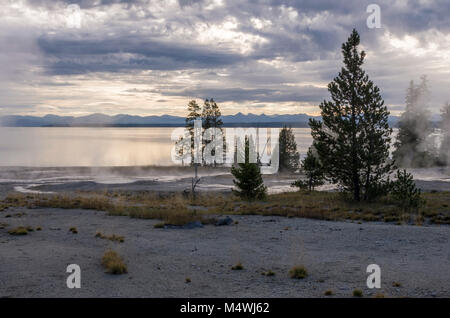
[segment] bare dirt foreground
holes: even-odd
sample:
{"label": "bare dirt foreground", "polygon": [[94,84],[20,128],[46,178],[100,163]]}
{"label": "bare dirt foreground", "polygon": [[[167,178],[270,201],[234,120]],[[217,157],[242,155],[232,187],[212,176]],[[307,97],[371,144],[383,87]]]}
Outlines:
{"label": "bare dirt foreground", "polygon": [[[335,296],[351,297],[354,289],[361,289],[366,297],[381,293],[388,297],[406,296],[413,297],[450,297],[450,226],[415,226],[374,223],[364,224],[278,217],[248,216],[232,216],[238,224],[223,226],[208,225],[202,228],[190,229],[154,229],[157,220],[132,219],[128,217],[108,216],[104,212],[52,209],[9,209],[0,213],[0,223],[7,224],[0,232],[0,297],[323,297],[326,290],[332,290]],[[102,254],[110,248],[122,255],[128,267],[128,273],[123,275],[106,274],[101,264]],[[382,288],[370,290],[366,286],[366,267],[373,262],[381,267]],[[66,266],[77,263],[81,268],[81,289],[69,289],[66,285]],[[307,268],[309,275],[305,280],[290,279],[288,272],[291,267],[300,264]],[[7,230],[18,226],[42,227],[42,231],[35,231],[23,236],[9,235]],[[124,236],[124,243],[115,242],[94,237],[97,231]],[[244,270],[231,270],[232,265],[242,262]],[[265,276],[261,273],[271,270],[276,276]],[[69,231],[72,226],[77,228],[77,235]],[[399,283],[395,288],[393,282]]]}

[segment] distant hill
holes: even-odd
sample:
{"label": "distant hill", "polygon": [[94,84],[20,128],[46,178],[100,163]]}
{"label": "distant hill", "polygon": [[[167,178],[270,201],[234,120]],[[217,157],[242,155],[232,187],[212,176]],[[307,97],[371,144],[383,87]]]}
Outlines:
{"label": "distant hill", "polygon": [[[68,116],[47,115],[42,117],[12,115],[0,117],[0,126],[9,127],[175,127],[184,126],[186,118],[182,117],[168,115],[156,116],[135,116],[123,114],[112,116],[96,113],[90,115],[78,117]],[[251,113],[246,114],[240,113],[233,115],[229,115],[221,116],[225,126],[232,127],[264,126],[265,127],[281,127],[284,125],[289,125],[293,127],[308,127],[308,122],[309,118],[315,118],[320,119],[320,116],[311,116],[304,114],[264,115],[266,114],[256,115]],[[390,119],[391,125],[395,126],[399,118],[391,115]]]}

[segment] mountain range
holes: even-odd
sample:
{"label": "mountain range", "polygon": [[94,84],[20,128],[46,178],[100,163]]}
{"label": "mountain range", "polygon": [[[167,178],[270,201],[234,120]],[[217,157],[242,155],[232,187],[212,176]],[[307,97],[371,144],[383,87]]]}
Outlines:
{"label": "mountain range", "polygon": [[[171,127],[184,126],[186,118],[182,117],[169,115],[155,116],[137,116],[122,114],[111,116],[98,113],[89,115],[79,117],[69,116],[47,115],[42,117],[32,116],[11,115],[0,117],[0,126],[9,127]],[[308,127],[308,122],[309,118],[313,118],[320,119],[320,116],[312,116],[305,114],[296,114],[268,115],[264,114],[258,115],[250,113],[244,114],[240,112],[234,115],[225,115],[221,117],[225,126],[238,126],[245,127],[250,126],[281,127],[284,125],[289,125],[293,127]],[[390,125],[395,126],[398,120],[397,116],[390,116]]]}

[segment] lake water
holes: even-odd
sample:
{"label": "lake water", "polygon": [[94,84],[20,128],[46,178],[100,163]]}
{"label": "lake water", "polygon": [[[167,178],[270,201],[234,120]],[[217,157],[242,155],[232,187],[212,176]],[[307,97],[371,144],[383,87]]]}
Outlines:
{"label": "lake water", "polygon": [[[5,185],[17,191],[35,193],[40,193],[35,188],[44,185],[62,185],[87,182],[94,182],[98,184],[128,184],[136,182],[157,182],[177,184],[181,179],[193,177],[191,168],[175,167],[171,159],[171,153],[174,142],[170,139],[174,128],[78,128],[72,127],[56,128],[14,128],[0,127],[0,186]],[[417,180],[429,180],[450,181],[450,169],[431,169],[411,170]],[[304,156],[312,142],[309,128],[293,128],[300,155]],[[268,187],[271,192],[293,190],[290,186],[292,180],[288,179],[272,180]],[[225,178],[221,183],[216,180],[214,184],[204,183],[199,187],[227,189],[233,186],[231,180]],[[198,171],[201,176],[211,176],[229,174],[229,169],[225,168]]]}
{"label": "lake water", "polygon": [[[58,127],[44,128],[0,127],[0,166],[6,167],[11,166],[40,167],[100,167],[123,166],[169,166],[174,165],[171,159],[171,151],[174,143],[171,139],[171,135],[174,128],[159,127],[141,128],[108,128]],[[312,141],[309,128],[293,128],[299,152],[305,154]]]}

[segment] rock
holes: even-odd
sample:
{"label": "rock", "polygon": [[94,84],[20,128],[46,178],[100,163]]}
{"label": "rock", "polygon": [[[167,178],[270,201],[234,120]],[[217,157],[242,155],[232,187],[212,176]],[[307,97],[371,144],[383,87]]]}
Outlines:
{"label": "rock", "polygon": [[167,224],[163,227],[166,229],[187,229],[202,228],[203,226],[203,224],[199,221],[192,221],[194,222],[190,222],[183,225],[175,225]]}
{"label": "rock", "polygon": [[220,226],[229,225],[233,223],[233,221],[228,215],[227,217],[220,219],[219,218],[215,224],[216,226]]}

